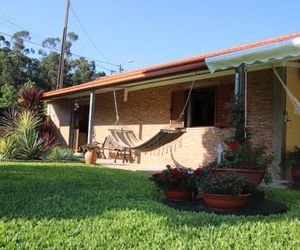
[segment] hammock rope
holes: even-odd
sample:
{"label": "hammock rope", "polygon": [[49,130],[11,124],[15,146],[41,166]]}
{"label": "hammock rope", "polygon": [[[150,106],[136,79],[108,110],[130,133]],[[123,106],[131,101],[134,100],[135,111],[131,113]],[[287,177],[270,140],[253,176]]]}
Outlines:
{"label": "hammock rope", "polygon": [[279,81],[286,92],[286,93],[288,96],[293,105],[295,114],[299,115],[300,117],[300,103],[297,99],[287,87],[286,85],[279,75],[276,69],[273,66],[273,70]]}
{"label": "hammock rope", "polygon": [[[110,133],[117,144],[124,148],[136,150],[143,152],[147,152],[150,151],[155,150],[167,144],[172,142],[178,138],[185,133],[185,129],[171,129],[169,124],[167,129],[162,129],[153,136],[147,140],[143,141],[137,138],[132,130],[116,129],[109,129]],[[194,86],[195,80],[193,80],[190,87],[188,95],[183,108],[179,116],[176,121],[180,121],[183,119],[185,111],[190,100],[192,91]],[[116,91],[113,89],[113,94],[115,111],[116,119],[113,125],[120,125],[120,120],[117,99]]]}

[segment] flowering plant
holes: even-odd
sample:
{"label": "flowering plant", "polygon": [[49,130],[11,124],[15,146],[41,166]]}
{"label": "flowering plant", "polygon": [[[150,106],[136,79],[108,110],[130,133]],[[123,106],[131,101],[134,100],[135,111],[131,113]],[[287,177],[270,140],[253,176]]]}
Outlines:
{"label": "flowering plant", "polygon": [[225,195],[233,195],[235,196],[252,192],[255,188],[255,184],[245,179],[241,178],[240,178],[235,174],[226,175],[218,173],[212,172],[205,172],[207,173],[201,175],[197,182],[198,186],[201,190],[201,191],[205,193]]}
{"label": "flowering plant", "polygon": [[172,168],[171,166],[167,165],[165,170],[161,172],[153,174],[150,178],[150,180],[154,182],[161,188],[165,190],[191,191],[195,191],[196,187],[196,178],[200,175],[201,171],[201,169],[199,168],[195,170],[184,168]]}
{"label": "flowering plant", "polygon": [[251,143],[247,140],[244,140],[242,143],[234,141],[232,142],[227,142],[228,148],[225,150],[222,161],[218,165],[218,167],[225,168],[235,168],[250,169],[254,169],[267,170],[268,165],[272,162],[273,158],[272,154],[267,154],[265,144],[257,144]]}

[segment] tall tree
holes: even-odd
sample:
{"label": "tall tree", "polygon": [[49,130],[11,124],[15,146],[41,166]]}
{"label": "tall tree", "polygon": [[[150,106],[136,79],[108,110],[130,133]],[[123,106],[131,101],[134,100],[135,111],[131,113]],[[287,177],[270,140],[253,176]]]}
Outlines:
{"label": "tall tree", "polygon": [[[55,89],[57,77],[59,57],[60,39],[51,37],[47,38],[42,42],[43,48],[39,49],[37,54],[31,47],[27,46],[31,39],[29,31],[24,30],[16,32],[11,38],[9,42],[5,36],[0,36],[0,107],[12,104],[16,94],[26,82],[30,81],[35,83],[37,87],[47,90]],[[95,62],[87,60],[83,57],[74,59],[71,51],[73,43],[78,40],[78,35],[73,32],[69,32],[67,38],[65,65],[64,77],[65,81],[64,87],[83,83],[105,75],[104,71],[99,73],[96,69]]]}

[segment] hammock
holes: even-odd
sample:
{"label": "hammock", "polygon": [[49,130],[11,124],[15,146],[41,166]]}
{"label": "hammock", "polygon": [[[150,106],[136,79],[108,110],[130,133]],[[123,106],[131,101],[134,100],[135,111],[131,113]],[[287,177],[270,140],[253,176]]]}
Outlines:
{"label": "hammock", "polygon": [[113,138],[118,145],[124,148],[136,150],[143,152],[148,152],[159,148],[175,140],[185,133],[185,130],[181,129],[180,130],[176,130],[162,129],[152,137],[145,141],[138,139],[132,130],[114,129],[109,129],[110,132]]}
{"label": "hammock", "polygon": [[[119,146],[125,149],[130,149],[137,150],[143,152],[147,152],[152,151],[161,147],[175,140],[181,136],[185,133],[185,129],[162,129],[152,137],[145,141],[138,139],[132,130],[118,129],[109,129],[113,139]],[[195,82],[195,80],[193,80],[188,95],[188,96],[182,111],[179,116],[178,121],[182,119],[184,115],[184,112],[186,108],[191,95],[192,90]],[[119,116],[116,92],[117,91],[113,90],[114,104],[115,108],[116,120],[114,124],[115,125],[119,124]]]}

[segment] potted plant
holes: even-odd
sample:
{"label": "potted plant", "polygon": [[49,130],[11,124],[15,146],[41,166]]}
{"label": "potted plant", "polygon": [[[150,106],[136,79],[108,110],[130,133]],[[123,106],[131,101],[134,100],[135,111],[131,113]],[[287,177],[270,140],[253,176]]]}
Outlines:
{"label": "potted plant", "polygon": [[268,165],[272,162],[273,158],[272,154],[268,154],[266,151],[266,147],[262,144],[255,144],[245,140],[242,142],[227,142],[228,147],[224,152],[223,157],[220,163],[216,164],[216,172],[223,173],[230,173],[234,172],[241,177],[246,177],[257,185],[259,185],[264,177],[266,183],[270,181],[270,176],[268,172]]}
{"label": "potted plant", "polygon": [[97,159],[97,155],[96,151],[98,147],[96,144],[87,144],[82,146],[83,150],[86,150],[85,157],[85,163],[88,164],[95,164]]}
{"label": "potted plant", "polygon": [[234,128],[232,137],[226,139],[227,148],[223,154],[221,162],[215,163],[216,171],[223,174],[232,173],[233,172],[237,174],[241,177],[246,177],[259,185],[264,177],[266,183],[271,181],[271,176],[268,172],[268,167],[273,159],[273,155],[267,153],[264,143],[258,144],[251,142],[251,138],[252,134],[250,128],[245,126],[244,106],[242,102],[237,100],[243,98],[240,96],[234,96],[227,106],[228,111],[226,119],[226,125],[231,128]]}
{"label": "potted plant", "polygon": [[300,182],[300,148],[296,146],[295,146],[293,151],[288,152],[287,156],[287,160],[289,164],[292,168],[291,169],[291,175],[293,179],[297,182]]}
{"label": "potted plant", "polygon": [[172,168],[171,166],[167,165],[166,169],[161,172],[153,174],[150,180],[156,183],[159,188],[163,189],[165,196],[168,200],[178,201],[187,200],[191,200],[193,196],[193,192],[195,192],[196,186],[195,182],[196,178],[200,173],[200,168],[194,171],[190,169],[184,168]]}
{"label": "potted plant", "polygon": [[251,191],[253,191],[256,185],[250,181],[246,179],[242,178],[235,174],[223,175],[213,171],[202,175],[197,181],[199,189],[202,191],[202,197],[206,205],[213,210],[220,211],[224,211],[228,212],[237,210],[243,207],[246,203]]}

